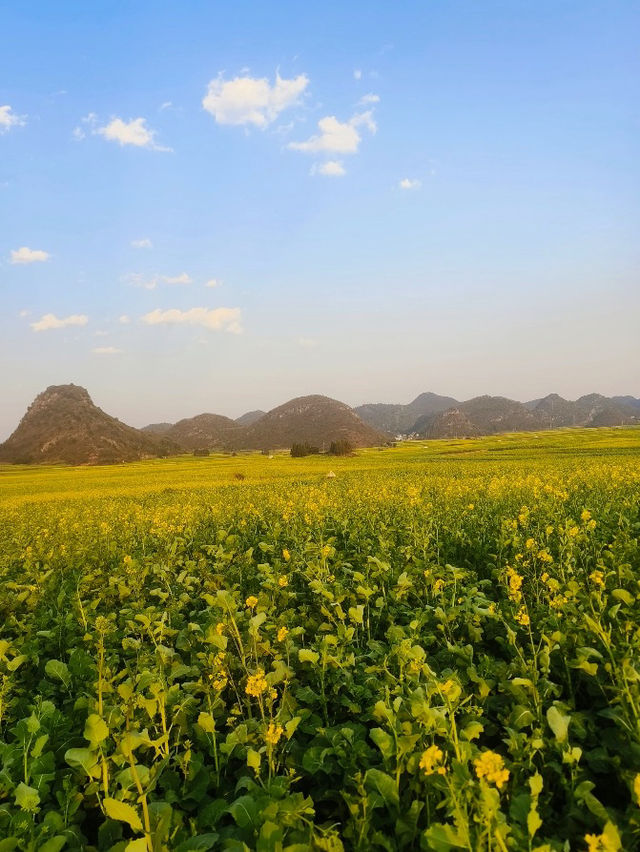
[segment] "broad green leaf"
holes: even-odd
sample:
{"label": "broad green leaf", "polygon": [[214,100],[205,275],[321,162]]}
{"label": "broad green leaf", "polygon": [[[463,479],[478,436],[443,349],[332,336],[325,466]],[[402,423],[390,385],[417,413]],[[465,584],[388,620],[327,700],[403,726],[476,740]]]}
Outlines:
{"label": "broad green leaf", "polygon": [[128,843],[125,848],[125,852],[148,852],[148,846],[146,838],[139,838]]}
{"label": "broad green leaf", "polygon": [[181,843],[177,846],[175,852],[191,852],[191,850],[199,850],[199,852],[206,852],[214,847],[219,837],[218,833],[212,832],[203,834],[192,837]]}
{"label": "broad green leaf", "polygon": [[37,790],[21,782],[14,790],[15,800],[15,804],[17,805],[23,810],[35,812],[40,802],[40,797]]}
{"label": "broad green leaf", "polygon": [[370,737],[380,750],[385,759],[390,759],[393,755],[395,751],[395,742],[392,736],[381,728],[373,728],[370,732]]}
{"label": "broad green leaf", "polygon": [[198,724],[205,732],[210,733],[214,733],[216,729],[215,725],[215,721],[211,713],[207,712],[201,712],[198,717]]}
{"label": "broad green leaf", "polygon": [[563,742],[567,740],[570,718],[568,715],[564,714],[553,704],[547,711],[547,720],[558,742]]}
{"label": "broad green leaf", "polygon": [[309,662],[313,664],[318,663],[319,657],[319,653],[308,649],[300,649],[298,653],[298,658],[300,663]]}
{"label": "broad green leaf", "polygon": [[97,768],[98,758],[97,754],[89,749],[80,748],[66,750],[64,758],[69,765],[75,768],[82,768],[88,776],[96,778],[99,777],[99,769]]}
{"label": "broad green leaf", "polygon": [[48,677],[54,680],[59,680],[67,687],[71,684],[71,679],[67,665],[61,661],[53,659],[48,661],[45,666],[45,672]]}
{"label": "broad green leaf", "polygon": [[376,791],[384,800],[389,806],[398,807],[399,803],[398,791],[394,780],[387,774],[377,769],[373,768],[365,772],[364,784],[367,789]]}
{"label": "broad green leaf", "polygon": [[258,806],[254,799],[248,795],[244,795],[235,800],[228,809],[237,825],[242,829],[256,826],[258,815]]}
{"label": "broad green leaf", "polygon": [[48,741],[50,735],[44,734],[37,738],[35,743],[31,751],[31,757],[36,758],[40,756],[44,747]]}
{"label": "broad green leaf", "polygon": [[457,832],[454,826],[440,823],[434,823],[425,831],[423,836],[427,843],[427,848],[439,852],[449,852],[454,849],[468,849],[469,847],[462,836]]}
{"label": "broad green leaf", "polygon": [[261,760],[261,754],[257,751],[251,748],[247,749],[247,766],[255,770],[256,773],[258,773],[260,768]]}
{"label": "broad green leaf", "polygon": [[143,831],[142,823],[136,809],[127,803],[108,797],[103,800],[103,806],[108,817],[115,820],[129,824],[133,830]]}
{"label": "broad green leaf", "polygon": [[47,840],[43,845],[38,847],[38,852],[59,852],[66,846],[67,838],[62,835],[57,835]]}
{"label": "broad green leaf", "polygon": [[86,721],[84,731],[84,737],[89,741],[91,749],[96,749],[100,743],[104,741],[109,736],[109,730],[105,722],[99,715],[94,713],[89,715]]}

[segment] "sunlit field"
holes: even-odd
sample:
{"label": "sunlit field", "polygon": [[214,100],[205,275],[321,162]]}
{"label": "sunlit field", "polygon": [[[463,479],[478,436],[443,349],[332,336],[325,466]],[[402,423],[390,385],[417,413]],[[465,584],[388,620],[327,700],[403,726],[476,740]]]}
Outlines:
{"label": "sunlit field", "polygon": [[640,843],[640,428],[575,430],[453,441],[414,442],[344,458],[247,455],[175,458],[99,468],[1,467],[0,483],[0,850],[275,850],[633,850]]}

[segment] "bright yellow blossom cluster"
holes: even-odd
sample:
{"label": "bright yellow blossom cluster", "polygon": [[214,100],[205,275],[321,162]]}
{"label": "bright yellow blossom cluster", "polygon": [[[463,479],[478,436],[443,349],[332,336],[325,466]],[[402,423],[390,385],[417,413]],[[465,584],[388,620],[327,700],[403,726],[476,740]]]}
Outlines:
{"label": "bright yellow blossom cluster", "polygon": [[245,689],[246,694],[253,697],[259,697],[267,691],[268,687],[264,672],[263,670],[259,670],[255,675],[249,675]]}
{"label": "bright yellow blossom cluster", "polygon": [[487,750],[473,762],[476,770],[476,774],[479,779],[486,779],[489,783],[493,783],[499,790],[507,782],[510,774],[509,770],[504,767],[504,762],[502,756],[493,751]]}
{"label": "bright yellow blossom cluster", "polygon": [[434,744],[423,751],[419,764],[419,768],[423,770],[427,777],[435,773],[442,775],[446,774],[446,768],[443,764],[444,754],[442,750]]}

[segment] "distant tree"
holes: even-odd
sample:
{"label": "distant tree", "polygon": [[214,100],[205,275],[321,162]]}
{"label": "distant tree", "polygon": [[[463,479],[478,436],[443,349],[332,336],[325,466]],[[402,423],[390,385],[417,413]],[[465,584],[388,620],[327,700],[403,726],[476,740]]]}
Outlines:
{"label": "distant tree", "polygon": [[342,456],[351,455],[354,451],[354,446],[346,439],[336,440],[331,442],[329,450],[329,454],[337,456]]}
{"label": "distant tree", "polygon": [[293,443],[290,451],[291,457],[297,457],[297,458],[319,453],[319,447],[312,446],[305,442],[301,443]]}
{"label": "distant tree", "polygon": [[202,457],[209,456],[209,450],[205,448],[198,448],[193,451],[193,455],[195,456]]}

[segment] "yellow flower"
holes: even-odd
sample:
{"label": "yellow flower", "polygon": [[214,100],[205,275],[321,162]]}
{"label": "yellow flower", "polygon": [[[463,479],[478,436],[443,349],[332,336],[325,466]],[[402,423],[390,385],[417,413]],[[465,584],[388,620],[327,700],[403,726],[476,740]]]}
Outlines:
{"label": "yellow flower", "polygon": [[217,635],[222,635],[224,632],[225,627],[224,623],[220,622],[216,624],[216,626],[215,631]]}
{"label": "yellow flower", "polygon": [[640,773],[637,773],[634,779],[633,785],[633,789],[637,804],[640,805]]}
{"label": "yellow flower", "polygon": [[290,558],[290,553],[287,549],[283,549],[282,553],[283,559],[287,562],[289,562]]}
{"label": "yellow flower", "polygon": [[456,682],[449,678],[446,682],[440,685],[440,689],[443,694],[447,696],[456,688]]}
{"label": "yellow flower", "polygon": [[283,588],[287,587],[289,582],[287,576],[285,575],[281,575],[278,579],[278,585],[282,588]]}
{"label": "yellow flower", "polygon": [[604,587],[605,585],[603,572],[599,570],[595,570],[589,575],[589,579],[597,586]]}
{"label": "yellow flower", "polygon": [[424,770],[425,775],[430,776],[436,771],[440,774],[444,774],[446,771],[446,767],[437,765],[442,763],[444,757],[444,753],[439,747],[432,745],[423,752],[419,764],[420,769]]}
{"label": "yellow flower", "polygon": [[516,621],[523,626],[529,626],[530,622],[530,618],[526,610],[526,606],[522,606],[518,612],[515,617]]}
{"label": "yellow flower", "polygon": [[591,519],[591,512],[587,509],[583,510],[580,517],[582,522],[585,523]]}
{"label": "yellow flower", "polygon": [[596,527],[596,521],[592,519],[586,524],[587,528],[589,531],[593,531]]}
{"label": "yellow flower", "polygon": [[469,511],[473,511],[475,507],[474,503],[469,503],[467,507],[467,508]]}
{"label": "yellow flower", "polygon": [[264,675],[264,670],[259,670],[255,675],[249,675],[245,689],[246,694],[253,697],[259,697],[268,690],[268,685]]}
{"label": "yellow flower", "polygon": [[528,538],[525,545],[527,549],[532,549],[535,545],[535,540],[532,538]]}
{"label": "yellow flower", "polygon": [[283,642],[287,636],[289,632],[288,628],[286,626],[282,626],[278,631],[277,635],[277,639],[279,642]]}
{"label": "yellow flower", "polygon": [[499,790],[507,781],[510,774],[509,770],[505,768],[502,756],[492,751],[488,750],[474,761],[477,777],[480,779],[486,778],[489,783],[493,783]]}
{"label": "yellow flower", "polygon": [[248,597],[247,598],[245,602],[247,607],[251,609],[252,609],[257,605],[258,601],[257,597],[256,597],[252,595]]}
{"label": "yellow flower", "polygon": [[444,581],[441,579],[437,579],[434,583],[434,584],[433,588],[436,593],[440,592],[444,586]]}
{"label": "yellow flower", "polygon": [[275,746],[283,735],[284,731],[283,727],[279,725],[275,725],[272,721],[269,725],[265,734],[265,740],[267,744],[271,746]]}
{"label": "yellow flower", "polygon": [[223,677],[221,678],[217,678],[212,681],[212,686],[216,691],[221,692],[226,687],[227,683],[227,679]]}
{"label": "yellow flower", "polygon": [[587,852],[599,852],[603,849],[600,843],[600,835],[591,834],[587,834],[584,838],[587,844]]}
{"label": "yellow flower", "polygon": [[577,536],[579,532],[579,528],[576,526],[572,526],[568,531],[569,536],[573,538]]}

